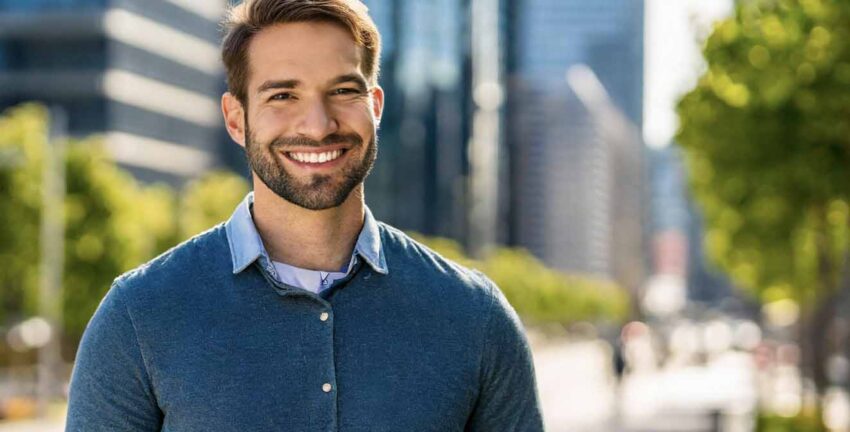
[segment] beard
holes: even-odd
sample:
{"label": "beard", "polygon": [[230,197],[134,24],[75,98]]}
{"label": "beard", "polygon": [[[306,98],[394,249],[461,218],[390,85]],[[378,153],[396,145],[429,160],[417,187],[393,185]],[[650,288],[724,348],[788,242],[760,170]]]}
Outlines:
{"label": "beard", "polygon": [[[251,133],[246,115],[245,121],[246,131],[246,156],[251,169],[269,189],[285,200],[306,209],[313,210],[323,210],[340,206],[357,186],[363,183],[373,166],[377,156],[377,135],[373,132],[360,160],[354,160],[349,152],[356,152],[363,147],[363,140],[358,134],[332,134],[319,141],[303,137],[279,137],[268,143],[259,143]],[[287,148],[300,147],[319,147],[342,143],[350,144],[350,148],[341,157],[347,157],[345,164],[332,174],[313,174],[305,179],[300,179],[288,172],[283,162],[283,153]]]}

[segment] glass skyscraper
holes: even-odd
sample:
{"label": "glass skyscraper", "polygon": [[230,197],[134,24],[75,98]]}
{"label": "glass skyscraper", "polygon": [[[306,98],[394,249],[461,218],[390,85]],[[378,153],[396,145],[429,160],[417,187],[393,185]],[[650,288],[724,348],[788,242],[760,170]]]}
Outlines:
{"label": "glass skyscraper", "polygon": [[[641,175],[614,177],[614,173],[640,173],[642,145],[632,132],[641,125],[643,8],[641,0],[499,0],[497,45],[492,54],[500,69],[498,86],[504,90],[499,130],[490,144],[498,151],[498,179],[492,192],[498,205],[498,241],[527,247],[551,265],[562,269],[611,274],[618,267],[612,253],[622,249],[613,239],[633,238],[634,228],[623,215],[642,212],[629,197],[643,197]],[[224,83],[219,56],[219,23],[226,1],[164,0],[0,0],[0,108],[35,99],[67,109],[71,135],[105,134],[107,149],[139,178],[181,182],[223,162],[243,169],[245,156],[223,131],[218,105]],[[482,198],[469,193],[472,165],[470,149],[476,131],[473,119],[481,101],[474,95],[474,24],[481,18],[472,14],[474,0],[364,0],[384,37],[380,82],[387,96],[379,134],[379,158],[367,183],[367,202],[378,217],[403,229],[458,239],[469,245],[470,207]],[[584,63],[601,82],[615,115],[587,106],[565,80],[568,68]]]}
{"label": "glass skyscraper", "polygon": [[508,74],[507,140],[510,151],[510,242],[529,249],[549,265],[564,271],[586,273],[612,278],[631,290],[638,290],[645,276],[646,236],[645,220],[647,191],[644,179],[644,146],[641,139],[643,70],[643,0],[517,0],[510,3]]}
{"label": "glass skyscraper", "polygon": [[69,133],[73,136],[103,134],[106,147],[117,161],[140,178],[178,183],[195,176],[218,163],[222,136],[218,100],[223,80],[219,57],[219,22],[225,2],[178,0],[0,0],[0,109],[33,100],[64,108],[69,118]]}
{"label": "glass skyscraper", "polygon": [[566,71],[571,65],[586,64],[595,72],[614,102],[638,128],[642,124],[644,7],[643,0],[514,0],[512,19],[511,74],[513,78],[544,89],[563,83]]}
{"label": "glass skyscraper", "polygon": [[380,83],[386,94],[385,109],[380,130],[379,157],[372,175],[367,179],[367,202],[378,217],[404,229],[464,239],[466,151],[469,127],[468,8],[466,0],[365,0],[382,35],[383,49]]}

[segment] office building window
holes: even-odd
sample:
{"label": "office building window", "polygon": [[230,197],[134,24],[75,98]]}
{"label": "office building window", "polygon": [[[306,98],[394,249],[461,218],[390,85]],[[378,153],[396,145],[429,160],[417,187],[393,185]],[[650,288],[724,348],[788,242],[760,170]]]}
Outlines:
{"label": "office building window", "polygon": [[100,9],[105,8],[108,0],[0,0],[0,12],[14,11],[17,12],[39,12],[47,10],[71,10],[78,11],[82,9]]}
{"label": "office building window", "polygon": [[[0,45],[0,68],[15,70],[60,70],[75,69],[90,70],[101,69],[106,66],[106,42],[102,39],[94,40],[39,41],[10,41]],[[6,56],[2,55],[3,51],[6,51]]]}

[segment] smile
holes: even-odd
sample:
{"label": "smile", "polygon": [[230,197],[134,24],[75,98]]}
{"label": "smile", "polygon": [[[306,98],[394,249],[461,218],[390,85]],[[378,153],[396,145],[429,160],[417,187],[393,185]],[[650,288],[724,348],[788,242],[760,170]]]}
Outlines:
{"label": "smile", "polygon": [[321,152],[286,152],[286,155],[290,158],[301,163],[320,164],[332,161],[337,159],[345,153],[346,149],[338,149],[333,151]]}

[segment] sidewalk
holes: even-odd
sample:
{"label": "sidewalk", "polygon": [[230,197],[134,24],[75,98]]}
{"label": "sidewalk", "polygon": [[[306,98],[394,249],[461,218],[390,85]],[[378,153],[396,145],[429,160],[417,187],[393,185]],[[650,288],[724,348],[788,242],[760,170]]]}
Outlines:
{"label": "sidewalk", "polygon": [[60,432],[64,431],[64,422],[60,421],[49,421],[29,420],[31,421],[7,422],[0,422],[0,432]]}
{"label": "sidewalk", "polygon": [[[721,408],[725,413],[722,430],[735,431],[751,430],[751,422],[746,414],[754,402],[754,385],[751,368],[744,354],[731,354],[724,359],[708,365],[696,366],[683,366],[643,371],[627,375],[618,389],[612,375],[610,348],[602,341],[569,342],[556,340],[545,343],[533,343],[532,346],[544,420],[547,432],[682,432],[714,430],[713,412]],[[742,415],[730,416],[735,408],[745,409]]]}
{"label": "sidewalk", "polygon": [[554,343],[544,344],[534,344],[533,351],[537,381],[546,430],[551,432],[574,431],[601,431],[606,429],[615,409],[615,391],[613,378],[609,366],[610,353],[604,342],[598,341],[574,342],[559,341]]}

